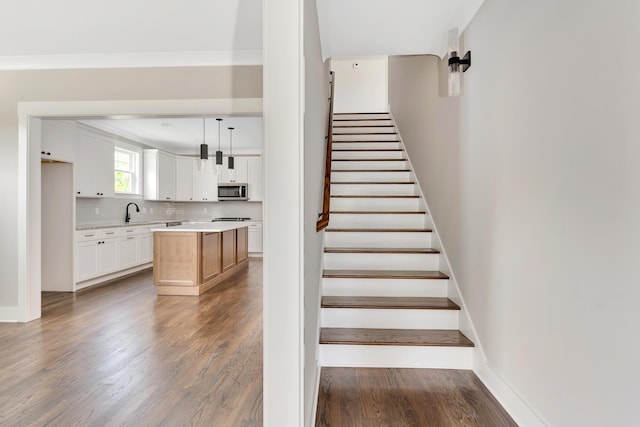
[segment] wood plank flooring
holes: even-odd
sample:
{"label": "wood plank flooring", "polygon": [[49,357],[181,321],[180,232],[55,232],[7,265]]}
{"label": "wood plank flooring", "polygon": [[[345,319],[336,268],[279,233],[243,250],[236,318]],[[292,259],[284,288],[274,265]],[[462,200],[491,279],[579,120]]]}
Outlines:
{"label": "wood plank flooring", "polygon": [[0,425],[6,426],[262,426],[262,260],[252,258],[247,272],[240,273],[198,297],[167,296],[157,297],[150,271],[108,285],[71,294],[66,293],[43,293],[43,318],[26,324],[0,324]]}
{"label": "wood plank flooring", "polygon": [[316,423],[316,427],[354,427],[358,426],[395,427],[455,427],[459,426],[472,427],[505,427],[517,425],[504,410],[472,371],[454,370],[374,368],[322,368]]}

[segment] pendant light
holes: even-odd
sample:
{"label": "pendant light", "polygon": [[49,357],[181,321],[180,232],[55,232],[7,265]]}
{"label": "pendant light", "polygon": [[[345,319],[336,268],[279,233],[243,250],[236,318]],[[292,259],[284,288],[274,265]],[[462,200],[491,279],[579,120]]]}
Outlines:
{"label": "pendant light", "polygon": [[221,123],[223,119],[221,118],[216,118],[216,119],[218,123],[219,132],[218,143],[218,149],[216,152],[216,165],[221,166],[223,163],[223,152],[222,152],[220,147],[221,141]]}
{"label": "pendant light", "polygon": [[203,160],[208,160],[208,146],[206,143],[206,125],[205,116],[203,116],[203,137],[202,142],[200,145],[200,159]]}
{"label": "pendant light", "polygon": [[228,169],[234,169],[234,158],[232,152],[232,133],[234,129],[234,127],[229,127],[228,129],[230,133],[229,134],[230,151],[228,159]]}

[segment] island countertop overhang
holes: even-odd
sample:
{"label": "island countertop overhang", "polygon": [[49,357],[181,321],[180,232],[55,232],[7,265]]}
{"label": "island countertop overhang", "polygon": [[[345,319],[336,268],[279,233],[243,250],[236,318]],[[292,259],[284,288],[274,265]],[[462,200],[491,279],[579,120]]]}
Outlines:
{"label": "island countertop overhang", "polygon": [[214,222],[200,223],[184,224],[176,226],[152,228],[150,231],[155,232],[222,232],[247,227],[248,227],[247,223],[240,222]]}

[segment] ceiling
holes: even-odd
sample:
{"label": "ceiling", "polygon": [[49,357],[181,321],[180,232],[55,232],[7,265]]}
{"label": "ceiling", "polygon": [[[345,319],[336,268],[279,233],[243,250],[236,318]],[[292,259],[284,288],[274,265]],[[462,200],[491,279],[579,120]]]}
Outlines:
{"label": "ceiling", "polygon": [[[200,0],[116,0],[102,1],[68,0],[49,1],[35,0],[2,0],[0,19],[0,69],[51,68],[67,63],[80,67],[85,63],[92,63],[96,66],[117,66],[120,62],[143,65],[163,61],[171,65],[229,65],[233,63],[261,63],[262,39],[262,0],[226,0],[222,1]],[[210,63],[206,62],[228,62],[229,64]]]}
{"label": "ceiling", "polygon": [[[161,149],[178,154],[197,154],[203,139],[203,117],[163,117],[161,118],[103,119],[79,120],[80,123],[126,138],[144,145]],[[233,134],[233,144],[234,152],[254,152],[262,150],[262,117],[217,116],[206,118],[206,142],[209,146],[211,154],[218,148],[218,124],[215,117],[222,117],[221,127],[221,147],[223,152],[228,153],[230,131],[227,127],[234,127]]]}
{"label": "ceiling", "polygon": [[433,54],[443,57],[447,50],[447,34],[449,29],[458,27],[461,34],[485,0],[402,0],[398,1],[384,0],[318,0],[318,13],[323,57],[349,56]]}

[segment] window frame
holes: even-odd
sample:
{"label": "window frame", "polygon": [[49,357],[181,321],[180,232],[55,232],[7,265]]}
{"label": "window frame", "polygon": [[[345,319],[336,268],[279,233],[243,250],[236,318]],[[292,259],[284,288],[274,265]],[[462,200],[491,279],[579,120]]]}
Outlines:
{"label": "window frame", "polygon": [[[114,194],[117,196],[121,195],[124,196],[142,196],[142,149],[139,147],[119,141],[115,141],[114,146],[114,168],[113,166],[114,174],[113,178],[114,180]],[[132,178],[131,188],[131,192],[118,191],[116,188],[115,173],[117,172],[130,173]],[[117,168],[116,155],[119,152],[124,153],[130,156],[130,160],[132,160],[132,170],[122,170]]]}

